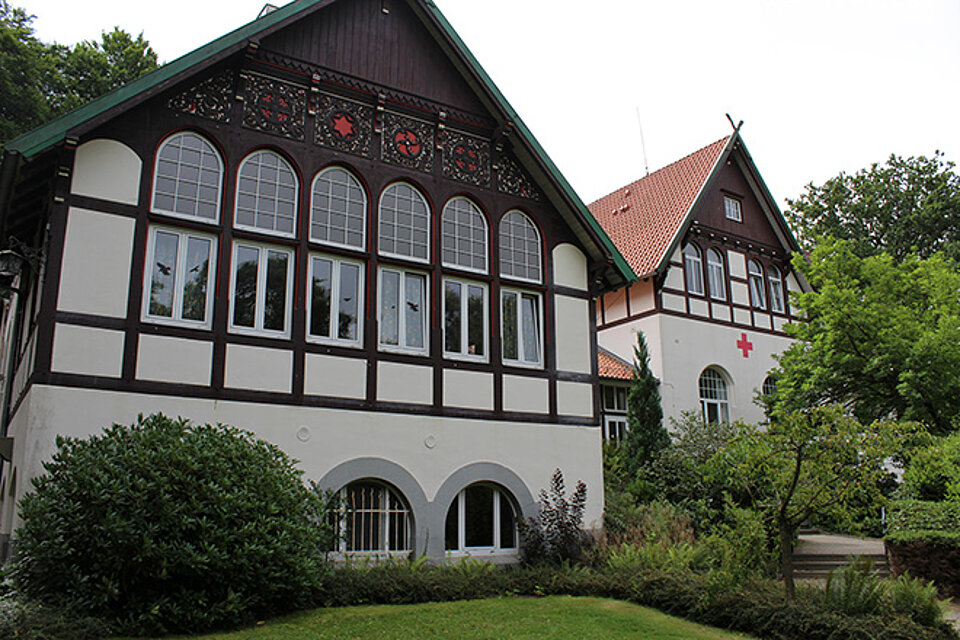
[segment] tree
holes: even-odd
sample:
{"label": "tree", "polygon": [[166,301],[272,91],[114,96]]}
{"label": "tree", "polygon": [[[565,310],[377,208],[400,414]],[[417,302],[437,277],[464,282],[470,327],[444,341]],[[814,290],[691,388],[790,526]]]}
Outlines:
{"label": "tree", "polygon": [[41,124],[50,117],[51,110],[46,98],[44,80],[52,70],[46,46],[34,37],[31,23],[33,18],[19,8],[13,7],[5,0],[0,0],[0,144]]}
{"label": "tree", "polygon": [[777,530],[781,555],[781,568],[788,597],[792,599],[794,592],[793,569],[793,540],[799,526],[810,517],[832,508],[842,507],[851,499],[876,490],[884,473],[883,461],[896,451],[899,438],[908,426],[890,422],[877,422],[866,428],[837,405],[817,407],[780,416],[766,428],[744,425],[737,436],[711,459],[709,465],[729,488],[747,493],[754,508],[760,509]]}
{"label": "tree", "polygon": [[634,363],[631,386],[627,399],[627,413],[628,431],[622,447],[622,453],[626,474],[631,478],[635,477],[640,468],[655,457],[658,452],[670,444],[670,437],[662,423],[662,411],[659,389],[659,381],[651,372],[649,366],[649,352],[643,333],[637,332],[637,344],[634,349]]}
{"label": "tree", "polygon": [[925,259],[940,250],[955,259],[960,259],[960,177],[954,171],[954,163],[945,161],[939,151],[930,158],[924,156],[904,158],[892,154],[884,166],[877,164],[851,175],[843,173],[819,186],[807,185],[805,193],[795,200],[788,200],[789,208],[785,215],[809,250],[821,238],[829,236],[849,241],[855,256],[866,257],[885,251],[898,261],[914,253]]}
{"label": "tree", "polygon": [[795,256],[794,265],[808,279],[814,291],[798,294],[793,300],[802,318],[786,328],[796,342],[780,355],[777,388],[770,400],[773,412],[785,413],[821,404],[836,403],[845,404],[862,423],[888,417],[923,422],[934,433],[945,433],[956,427],[955,418],[960,415],[960,274],[954,264],[939,255],[924,259],[908,255],[898,262],[886,254],[861,258],[849,242],[833,240],[820,244],[809,257]]}

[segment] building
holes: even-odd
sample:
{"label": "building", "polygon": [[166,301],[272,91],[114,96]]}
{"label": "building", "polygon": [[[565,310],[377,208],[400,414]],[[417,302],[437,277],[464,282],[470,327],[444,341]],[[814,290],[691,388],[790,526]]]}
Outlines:
{"label": "building", "polygon": [[535,497],[556,468],[588,485],[587,523],[597,524],[603,509],[593,297],[634,279],[628,265],[430,0],[297,0],[9,144],[0,171],[0,225],[9,246],[24,260],[4,313],[4,393],[0,531],[7,536],[18,525],[14,505],[54,451],[56,435],[84,436],[154,411],[248,428],[299,459],[307,477],[344,493],[347,505],[343,551],[514,559],[517,545],[515,520],[536,514]]}
{"label": "building", "polygon": [[791,255],[800,249],[736,129],[734,133],[588,205],[640,279],[601,296],[596,303],[605,436],[615,440],[625,427],[625,405],[637,333],[642,331],[649,346],[651,371],[659,378],[665,420],[679,418],[683,411],[698,410],[709,421],[743,420],[756,423],[765,419],[755,400],[758,393],[767,393],[775,382],[767,373],[776,365],[773,357],[791,344],[783,328],[793,318],[788,293],[808,288],[803,278],[790,267]]}

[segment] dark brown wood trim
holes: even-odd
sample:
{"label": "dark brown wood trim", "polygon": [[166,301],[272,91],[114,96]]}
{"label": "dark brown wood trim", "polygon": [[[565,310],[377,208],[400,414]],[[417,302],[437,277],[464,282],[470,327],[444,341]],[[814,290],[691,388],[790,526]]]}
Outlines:
{"label": "dark brown wood trim", "polygon": [[688,319],[694,321],[707,323],[765,334],[784,338],[789,337],[786,333],[772,329],[766,329],[759,327],[737,323],[733,321],[727,321],[699,316],[692,316],[679,312],[663,309],[662,314],[675,317]]}
{"label": "dark brown wood trim", "polygon": [[597,327],[598,332],[614,327],[651,316],[658,313],[658,309],[654,308],[637,314],[633,316],[616,320],[606,324]]}
{"label": "dark brown wood trim", "polygon": [[66,324],[123,331],[127,326],[127,318],[116,318],[73,312],[55,311],[55,322],[58,324]]}
{"label": "dark brown wood trim", "polygon": [[119,216],[128,217],[138,217],[140,211],[138,205],[131,205],[94,197],[71,194],[69,197],[69,206],[103,213],[107,213]]}
{"label": "dark brown wood trim", "polygon": [[[585,300],[591,300],[592,296],[589,292],[573,288],[558,285],[553,288],[555,295],[562,295],[568,297]],[[629,303],[628,305],[628,313],[629,311]]]}

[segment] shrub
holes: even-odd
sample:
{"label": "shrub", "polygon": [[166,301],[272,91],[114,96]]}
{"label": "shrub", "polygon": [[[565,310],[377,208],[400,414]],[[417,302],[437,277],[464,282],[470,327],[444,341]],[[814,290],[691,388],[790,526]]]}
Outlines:
{"label": "shrub", "polygon": [[887,539],[898,536],[898,541],[906,541],[912,537],[920,538],[927,534],[938,532],[956,535],[960,530],[960,500],[954,500],[939,502],[912,500],[900,500],[893,503],[890,514]]}
{"label": "shrub", "polygon": [[829,610],[849,615],[878,614],[884,595],[883,584],[873,570],[873,560],[860,556],[847,566],[829,573],[823,591],[823,604]]}
{"label": "shrub", "polygon": [[575,561],[582,559],[590,541],[590,537],[583,528],[583,513],[586,506],[587,486],[580,480],[571,496],[567,501],[564,478],[562,472],[558,467],[553,474],[549,493],[545,490],[540,491],[540,511],[537,518],[531,518],[526,522],[520,521],[521,553],[524,562],[529,563],[544,561],[550,562]]}
{"label": "shrub", "polygon": [[905,574],[887,581],[887,588],[886,601],[891,612],[908,617],[921,624],[931,626],[943,621],[943,611],[937,596],[937,590],[933,583],[924,581]]}
{"label": "shrub", "polygon": [[952,500],[960,500],[960,430],[950,435],[934,439],[931,443],[913,453],[904,471],[902,491],[905,497],[929,501]]}
{"label": "shrub", "polygon": [[88,439],[58,438],[56,455],[44,465],[46,473],[33,481],[34,491],[22,500],[15,582],[26,596],[112,620],[122,632],[156,634],[232,625],[309,603],[322,577],[321,532],[316,523],[325,520],[317,494],[304,487],[293,460],[275,446],[255,438],[253,434],[223,425],[198,425],[157,414],[129,426],[115,425]]}
{"label": "shrub", "polygon": [[46,607],[34,602],[25,602],[12,595],[0,598],[0,638],[15,638],[19,640],[100,640],[111,633],[110,626],[102,620],[52,607]]}

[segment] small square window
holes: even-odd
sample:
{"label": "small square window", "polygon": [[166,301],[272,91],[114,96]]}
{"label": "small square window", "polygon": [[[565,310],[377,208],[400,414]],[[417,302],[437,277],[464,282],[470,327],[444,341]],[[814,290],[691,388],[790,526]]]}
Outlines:
{"label": "small square window", "polygon": [[726,196],[724,198],[724,207],[726,218],[738,222],[742,222],[741,201],[735,198]]}

